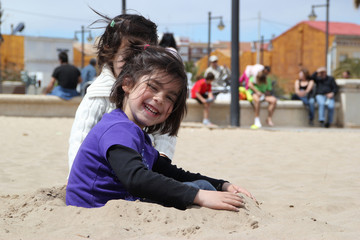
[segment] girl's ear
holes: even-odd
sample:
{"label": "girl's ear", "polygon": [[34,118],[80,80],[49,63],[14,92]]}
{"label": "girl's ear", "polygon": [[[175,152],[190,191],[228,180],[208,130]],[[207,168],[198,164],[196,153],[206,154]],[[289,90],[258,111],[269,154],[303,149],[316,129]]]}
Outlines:
{"label": "girl's ear", "polygon": [[129,82],[130,84],[130,80],[128,78],[124,78],[122,86],[123,91],[127,94],[130,93],[131,88]]}

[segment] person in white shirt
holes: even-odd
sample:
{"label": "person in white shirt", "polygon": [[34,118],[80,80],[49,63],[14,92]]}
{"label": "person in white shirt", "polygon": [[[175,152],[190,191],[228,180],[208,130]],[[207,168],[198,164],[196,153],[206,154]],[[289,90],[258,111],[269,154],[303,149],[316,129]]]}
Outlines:
{"label": "person in white shirt", "polygon": [[213,84],[215,87],[218,86],[225,86],[230,84],[230,76],[231,74],[229,69],[225,67],[218,64],[218,57],[214,55],[211,55],[209,59],[210,65],[205,71],[204,76],[208,76],[206,75],[211,72],[215,77]]}

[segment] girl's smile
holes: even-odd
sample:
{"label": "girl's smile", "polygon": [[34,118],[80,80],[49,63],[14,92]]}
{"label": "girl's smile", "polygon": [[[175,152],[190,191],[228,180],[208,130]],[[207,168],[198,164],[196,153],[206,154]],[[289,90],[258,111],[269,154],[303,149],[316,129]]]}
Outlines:
{"label": "girl's smile", "polygon": [[146,104],[144,104],[145,109],[150,112],[148,113],[151,114],[155,115],[159,113],[157,109],[156,109],[150,105]]}

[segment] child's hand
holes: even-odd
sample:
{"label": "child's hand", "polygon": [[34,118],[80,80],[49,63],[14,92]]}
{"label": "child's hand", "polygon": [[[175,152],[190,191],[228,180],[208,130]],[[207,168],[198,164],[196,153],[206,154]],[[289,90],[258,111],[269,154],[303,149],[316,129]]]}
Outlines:
{"label": "child's hand", "polygon": [[199,191],[194,199],[194,203],[201,206],[213,209],[220,210],[239,211],[238,208],[243,207],[244,207],[244,202],[242,198],[237,194],[228,192],[200,190]]}
{"label": "child's hand", "polygon": [[255,198],[251,193],[244,189],[240,187],[235,185],[228,182],[225,182],[222,187],[222,191],[225,191],[233,193],[240,193],[244,194],[255,201],[258,204],[257,200]]}

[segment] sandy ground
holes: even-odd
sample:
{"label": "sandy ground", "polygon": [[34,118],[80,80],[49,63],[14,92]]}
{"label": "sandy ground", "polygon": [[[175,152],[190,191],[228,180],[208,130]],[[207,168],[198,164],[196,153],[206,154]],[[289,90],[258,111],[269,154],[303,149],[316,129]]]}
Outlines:
{"label": "sandy ground", "polygon": [[181,128],[173,161],[180,167],[214,177],[226,179],[247,189],[259,200],[260,206],[256,206],[253,201],[247,199],[246,208],[237,213],[196,207],[183,211],[147,203],[118,200],[109,202],[104,207],[96,209],[86,209],[66,206],[64,202],[67,171],[67,151],[69,134],[73,119],[69,118],[34,118],[0,117],[0,239],[162,239],[360,239],[360,131],[349,129],[272,129],[252,130],[241,128],[212,129],[187,126]]}

